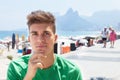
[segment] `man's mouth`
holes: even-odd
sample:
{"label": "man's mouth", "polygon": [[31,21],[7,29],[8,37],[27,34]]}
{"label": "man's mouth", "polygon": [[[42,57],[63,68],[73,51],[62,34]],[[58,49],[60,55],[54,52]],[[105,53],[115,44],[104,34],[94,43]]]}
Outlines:
{"label": "man's mouth", "polygon": [[36,48],[38,48],[43,49],[47,47],[43,45],[44,46],[36,46]]}
{"label": "man's mouth", "polygon": [[42,53],[45,52],[46,48],[46,46],[36,46],[36,49],[40,52]]}

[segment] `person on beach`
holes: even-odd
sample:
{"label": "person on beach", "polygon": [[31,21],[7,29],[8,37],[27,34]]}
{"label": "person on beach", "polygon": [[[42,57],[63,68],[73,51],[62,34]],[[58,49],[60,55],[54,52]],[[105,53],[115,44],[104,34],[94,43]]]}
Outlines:
{"label": "person on beach", "polygon": [[107,41],[108,35],[109,37],[109,34],[106,27],[105,29],[104,27],[104,29],[101,34],[102,34],[102,40],[104,45],[103,48],[106,48]]}
{"label": "person on beach", "polygon": [[111,33],[113,28],[112,27],[111,25],[108,29],[108,41],[110,41],[110,37],[109,39],[110,36],[110,32]]}
{"label": "person on beach", "polygon": [[109,34],[112,30],[112,27],[109,27]]}
{"label": "person on beach", "polygon": [[10,50],[10,42],[11,41],[7,42],[7,48],[9,52]]}
{"label": "person on beach", "polygon": [[27,49],[27,47],[24,41],[22,44],[22,55],[26,55]]}
{"label": "person on beach", "polygon": [[112,29],[110,33],[109,40],[110,40],[110,44],[111,44],[110,48],[113,48],[115,43],[116,37],[117,36],[115,31]]}
{"label": "person on beach", "polygon": [[32,12],[27,16],[28,22],[27,22],[29,30],[29,34],[28,39],[30,42],[32,49],[32,53],[29,55],[25,55],[20,58],[17,60],[13,60],[9,65],[7,73],[7,80],[82,80],[82,76],[79,67],[78,67],[74,64],[57,54],[54,54],[54,44],[56,43],[57,37],[56,31],[55,20],[54,16],[49,12],[41,11],[42,10],[38,10],[33,12]]}

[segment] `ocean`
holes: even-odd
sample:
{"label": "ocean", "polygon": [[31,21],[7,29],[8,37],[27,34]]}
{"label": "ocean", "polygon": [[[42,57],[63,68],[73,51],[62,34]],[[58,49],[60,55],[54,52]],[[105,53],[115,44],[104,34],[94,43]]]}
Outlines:
{"label": "ocean", "polygon": [[[85,36],[92,35],[100,35],[100,31],[57,31],[58,36],[63,36],[67,37],[71,36],[75,37],[73,36],[82,36],[85,35],[83,36],[87,35]],[[25,37],[28,37],[28,31],[0,31],[0,39],[4,39],[6,37],[11,37],[13,33],[20,35],[18,36],[21,37],[23,35],[25,35]]]}
{"label": "ocean", "polygon": [[28,32],[26,31],[0,31],[0,39],[3,39],[7,37],[12,37],[13,32],[14,33],[19,35],[20,38],[23,34],[26,38],[28,36]]}
{"label": "ocean", "polygon": [[60,36],[64,36],[68,37],[72,36],[70,37],[83,36],[89,36],[96,35],[100,35],[101,31],[59,31],[56,33]]}

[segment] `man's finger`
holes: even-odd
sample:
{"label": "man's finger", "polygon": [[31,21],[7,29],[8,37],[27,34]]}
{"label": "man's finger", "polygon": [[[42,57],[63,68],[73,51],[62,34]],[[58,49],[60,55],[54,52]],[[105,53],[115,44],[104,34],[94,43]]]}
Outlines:
{"label": "man's finger", "polygon": [[44,67],[42,63],[37,63],[37,64],[40,69],[44,69],[42,68]]}

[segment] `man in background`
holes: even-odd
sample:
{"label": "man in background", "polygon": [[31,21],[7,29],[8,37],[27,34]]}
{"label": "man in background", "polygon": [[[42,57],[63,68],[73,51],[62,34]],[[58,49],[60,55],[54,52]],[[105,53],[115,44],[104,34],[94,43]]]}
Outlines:
{"label": "man in background", "polygon": [[109,34],[106,27],[105,29],[104,27],[104,29],[101,34],[102,34],[102,39],[104,46],[103,44],[103,48],[106,48],[106,43],[107,45],[106,41],[107,43],[107,39],[109,35]]}

